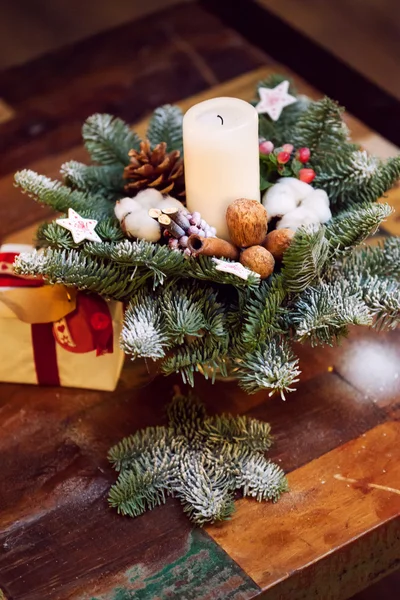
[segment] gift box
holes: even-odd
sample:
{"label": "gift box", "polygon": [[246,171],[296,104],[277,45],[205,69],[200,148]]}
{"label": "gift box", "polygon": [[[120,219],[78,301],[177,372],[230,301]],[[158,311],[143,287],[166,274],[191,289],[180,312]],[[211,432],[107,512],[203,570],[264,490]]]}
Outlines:
{"label": "gift box", "polygon": [[119,345],[123,314],[123,304],[115,301],[108,302],[99,296],[76,291],[61,285],[45,285],[42,281],[15,276],[12,266],[16,255],[32,248],[21,245],[7,244],[0,247],[0,381],[44,385],[74,387],[112,391],[116,387],[123,364],[124,354]]}

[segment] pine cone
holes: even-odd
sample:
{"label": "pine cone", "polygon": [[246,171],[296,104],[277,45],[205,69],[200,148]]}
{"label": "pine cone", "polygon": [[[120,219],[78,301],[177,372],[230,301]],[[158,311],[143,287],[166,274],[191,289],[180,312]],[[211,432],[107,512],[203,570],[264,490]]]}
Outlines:
{"label": "pine cone", "polygon": [[157,144],[152,151],[149,140],[141,141],[139,152],[133,149],[129,152],[130,160],[130,164],[124,168],[124,178],[128,181],[124,190],[132,196],[141,190],[147,188],[155,188],[163,194],[169,194],[181,198],[185,196],[183,160],[180,157],[180,150],[175,150],[169,153],[166,152],[166,143],[164,142]]}

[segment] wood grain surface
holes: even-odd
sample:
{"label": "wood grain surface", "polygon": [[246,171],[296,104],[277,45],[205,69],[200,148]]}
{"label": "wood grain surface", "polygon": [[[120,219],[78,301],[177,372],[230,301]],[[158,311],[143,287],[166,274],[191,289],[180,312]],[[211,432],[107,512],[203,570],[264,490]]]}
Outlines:
{"label": "wood grain surface", "polygon": [[[232,521],[200,531],[193,529],[176,501],[169,500],[166,505],[136,519],[122,518],[107,507],[106,495],[116,476],[105,459],[108,448],[122,437],[142,427],[165,422],[165,407],[177,378],[159,378],[145,362],[128,363],[115,393],[5,384],[0,386],[0,589],[7,600],[165,600],[198,600],[266,598],[340,600],[349,597],[399,566],[400,556],[399,378],[400,339],[398,331],[380,335],[373,331],[356,329],[340,347],[323,349],[298,348],[303,375],[297,390],[285,402],[262,393],[247,397],[234,383],[217,382],[215,386],[197,377],[197,390],[210,412],[246,413],[270,422],[276,439],[271,455],[289,474],[290,490],[276,506],[240,499]],[[33,223],[49,214],[12,187],[12,175],[6,172],[0,179],[0,234],[21,241],[32,235]],[[180,102],[184,109],[200,100],[221,94],[251,99],[257,81],[279,67],[263,67]],[[61,163],[67,159],[86,159],[83,149],[75,142],[67,150],[56,146],[55,151],[32,154],[26,166],[56,178]],[[355,138],[370,150],[383,156],[397,151],[350,115],[347,120]],[[399,221],[395,215],[388,220],[380,234],[399,233]],[[318,93],[294,76],[300,89],[316,97]],[[391,204],[400,206],[400,193],[398,188],[388,196]],[[142,134],[147,122],[143,119],[136,128]]]}

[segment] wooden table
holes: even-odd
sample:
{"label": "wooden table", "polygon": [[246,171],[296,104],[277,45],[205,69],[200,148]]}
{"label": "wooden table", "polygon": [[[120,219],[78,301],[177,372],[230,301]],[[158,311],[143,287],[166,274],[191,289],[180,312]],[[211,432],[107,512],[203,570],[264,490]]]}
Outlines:
{"label": "wooden table", "polygon": [[[108,448],[122,437],[142,427],[164,422],[164,408],[176,379],[157,378],[147,385],[143,363],[127,365],[115,393],[1,384],[0,389],[0,506],[0,587],[8,600],[120,600],[191,599],[195,600],[264,598],[292,600],[311,598],[326,600],[347,598],[400,566],[400,362],[400,335],[397,331],[381,334],[357,328],[340,348],[314,349],[299,347],[303,375],[297,390],[285,402],[262,393],[247,397],[233,383],[218,383],[213,387],[199,378],[197,390],[211,412],[245,413],[270,422],[276,439],[271,455],[289,474],[290,491],[275,505],[241,499],[231,522],[195,530],[183,515],[179,503],[173,500],[138,519],[123,518],[107,507],[107,492],[116,477],[105,459]],[[252,98],[255,83],[271,69],[262,68],[181,103],[184,108],[205,97],[224,95]],[[386,157],[397,150],[355,119],[347,117],[354,137],[367,149]],[[79,147],[70,152],[56,155],[29,166],[55,176],[65,157],[79,159],[85,154]],[[386,222],[382,235],[400,233],[396,215]],[[0,180],[0,189],[12,200],[17,194],[7,177]],[[390,194],[389,201],[400,206],[399,188]],[[310,95],[319,95],[302,81],[298,85]],[[27,230],[12,239],[26,239]]]}

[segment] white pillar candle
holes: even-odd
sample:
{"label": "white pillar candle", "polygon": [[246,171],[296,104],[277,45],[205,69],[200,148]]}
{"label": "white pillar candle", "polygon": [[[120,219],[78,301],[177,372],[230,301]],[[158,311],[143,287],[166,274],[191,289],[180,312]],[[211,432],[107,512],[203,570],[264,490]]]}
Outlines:
{"label": "white pillar candle", "polygon": [[210,225],[216,227],[218,237],[229,239],[226,221],[226,210],[230,203],[239,198],[246,198],[260,201],[259,157],[258,136],[258,114],[252,105],[242,100],[228,97],[221,97],[208,100],[191,107],[184,116],[183,125],[184,158],[187,205],[190,212],[198,211]]}

